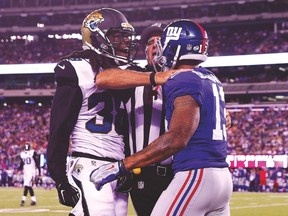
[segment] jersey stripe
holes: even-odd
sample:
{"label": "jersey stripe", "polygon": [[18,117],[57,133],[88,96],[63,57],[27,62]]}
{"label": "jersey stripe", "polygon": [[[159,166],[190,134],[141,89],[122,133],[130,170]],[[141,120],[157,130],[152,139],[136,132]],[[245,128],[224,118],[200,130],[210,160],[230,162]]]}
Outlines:
{"label": "jersey stripe", "polygon": [[202,33],[202,37],[204,38],[202,41],[202,48],[201,52],[202,54],[205,50],[205,44],[207,36],[207,34],[203,27],[197,23],[195,23],[200,29]]}
{"label": "jersey stripe", "polygon": [[[129,126],[129,139],[130,153],[134,154],[144,148],[161,135],[165,132],[165,112],[163,111],[164,105],[162,102],[162,87],[159,87],[153,92],[152,86],[140,86],[135,89],[135,93],[131,97],[131,98],[125,106],[128,112]],[[156,90],[159,97],[153,97],[153,93],[155,94]]]}
{"label": "jersey stripe", "polygon": [[131,129],[130,129],[129,133],[132,138],[132,144],[130,144],[130,154],[135,154],[133,153],[137,152],[136,140],[136,136],[135,119],[135,93],[131,98],[131,105],[130,110],[131,108],[130,117],[130,125]]}
{"label": "jersey stripe", "polygon": [[144,110],[144,135],[143,148],[145,148],[149,143],[149,138],[151,121],[152,111],[152,102],[153,104],[152,97],[152,86],[144,86],[143,98]]}

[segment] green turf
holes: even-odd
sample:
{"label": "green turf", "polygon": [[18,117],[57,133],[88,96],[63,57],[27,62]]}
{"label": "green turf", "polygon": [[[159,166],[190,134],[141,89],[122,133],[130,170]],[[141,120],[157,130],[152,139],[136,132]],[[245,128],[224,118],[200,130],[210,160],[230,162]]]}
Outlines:
{"label": "green turf", "polygon": [[[28,196],[26,201],[25,206],[21,207],[20,204],[23,192],[23,188],[6,188],[0,187],[0,216],[9,216],[13,215],[26,216],[67,216],[71,208],[62,205],[58,203],[58,198],[56,189],[47,190],[40,188],[36,188],[34,189],[37,200],[37,206],[30,206],[30,197]],[[132,206],[129,206],[129,215],[131,216],[136,215]]]}
{"label": "green turf", "polygon": [[288,216],[288,193],[260,193],[234,192],[230,204],[231,212],[231,216]]}
{"label": "green turf", "polygon": [[[46,190],[38,188],[35,189],[35,194],[37,198],[37,206],[30,206],[30,197],[27,198],[27,201],[25,207],[20,207],[20,203],[23,191],[22,188],[0,188],[0,216],[9,216],[14,215],[27,216],[25,215],[34,216],[67,216],[70,208],[60,205],[58,202],[56,191],[55,189],[50,190]],[[231,216],[288,216],[288,193],[250,193],[238,192],[233,194],[231,201]],[[129,216],[135,215],[132,205],[129,205]]]}

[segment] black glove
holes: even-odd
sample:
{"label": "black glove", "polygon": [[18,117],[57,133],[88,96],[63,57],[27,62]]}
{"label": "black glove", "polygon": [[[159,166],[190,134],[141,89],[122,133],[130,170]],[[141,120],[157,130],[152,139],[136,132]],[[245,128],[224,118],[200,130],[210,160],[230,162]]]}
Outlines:
{"label": "black glove", "polygon": [[68,181],[65,181],[57,185],[57,189],[58,193],[59,201],[62,205],[73,207],[76,205],[79,200],[80,196],[80,194],[77,188],[76,188],[70,184],[69,183]]}
{"label": "black glove", "polygon": [[128,192],[132,189],[133,181],[133,176],[132,172],[128,172],[127,174],[119,178],[117,181],[116,191],[119,192]]}

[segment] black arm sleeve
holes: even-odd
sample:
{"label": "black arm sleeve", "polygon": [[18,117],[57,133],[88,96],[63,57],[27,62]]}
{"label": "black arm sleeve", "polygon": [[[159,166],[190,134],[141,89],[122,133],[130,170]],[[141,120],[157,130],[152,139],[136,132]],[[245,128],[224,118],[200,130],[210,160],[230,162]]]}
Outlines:
{"label": "black arm sleeve", "polygon": [[41,175],[40,160],[39,156],[34,150],[33,158],[35,162],[35,164],[39,172],[39,177]]}
{"label": "black arm sleeve", "polygon": [[19,165],[18,170],[23,170],[24,163],[22,159],[21,158],[20,167]]}
{"label": "black arm sleeve", "polygon": [[[57,84],[56,91],[53,100],[50,117],[50,129],[47,153],[47,158],[48,170],[51,176],[56,183],[60,183],[66,179],[66,160],[68,152],[69,146],[70,135],[77,120],[80,109],[82,105],[82,98],[83,98],[81,90],[78,84],[78,78],[75,70],[71,63],[67,61],[63,61],[58,64],[55,69],[55,76]],[[65,65],[65,69],[63,69],[63,65]]]}

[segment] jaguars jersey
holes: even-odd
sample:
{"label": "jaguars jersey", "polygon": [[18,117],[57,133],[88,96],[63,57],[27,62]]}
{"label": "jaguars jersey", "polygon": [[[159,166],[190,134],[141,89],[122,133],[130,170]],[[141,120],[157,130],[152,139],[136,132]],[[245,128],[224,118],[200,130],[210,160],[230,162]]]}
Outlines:
{"label": "jaguars jersey", "polygon": [[23,170],[23,172],[26,173],[32,172],[35,173],[37,166],[37,164],[35,160],[35,156],[33,156],[37,153],[33,150],[28,150],[30,151],[22,151],[20,154],[21,162],[20,166],[20,170],[24,169]]}
{"label": "jaguars jersey", "polygon": [[48,154],[48,167],[52,177],[55,181],[65,178],[65,163],[69,146],[70,136],[71,138],[71,151],[93,155],[99,157],[104,157],[118,160],[124,158],[124,144],[121,124],[123,105],[121,98],[121,91],[106,91],[97,89],[95,83],[96,72],[92,70],[90,63],[87,59],[70,59],[59,62],[55,69],[55,77],[57,84],[56,91],[53,100],[50,119],[50,135],[47,154]]}
{"label": "jaguars jersey", "polygon": [[198,127],[185,148],[176,154],[173,159],[173,168],[175,172],[199,168],[216,167],[229,167],[226,162],[227,152],[226,131],[225,126],[226,122],[225,115],[226,111],[225,106],[223,87],[221,83],[213,73],[204,68],[198,68],[191,71],[178,73],[172,76],[164,85],[165,97],[166,118],[169,124],[171,119],[174,107],[174,101],[177,97],[185,95],[190,95],[198,104],[200,108],[200,121]]}

